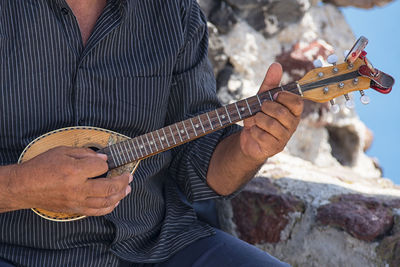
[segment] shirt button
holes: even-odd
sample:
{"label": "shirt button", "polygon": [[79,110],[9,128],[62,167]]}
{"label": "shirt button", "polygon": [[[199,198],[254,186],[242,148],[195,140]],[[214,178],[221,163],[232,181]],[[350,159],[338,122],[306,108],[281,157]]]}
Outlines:
{"label": "shirt button", "polygon": [[64,7],[64,8],[61,9],[61,11],[64,15],[68,15],[69,14],[69,10],[68,9]]}

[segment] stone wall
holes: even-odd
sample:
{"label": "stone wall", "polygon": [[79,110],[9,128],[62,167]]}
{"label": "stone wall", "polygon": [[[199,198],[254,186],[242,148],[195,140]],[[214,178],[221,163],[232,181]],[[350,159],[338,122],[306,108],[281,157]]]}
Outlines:
{"label": "stone wall", "polygon": [[[344,108],[344,100],[341,96],[337,101],[342,108],[336,115],[329,111],[329,104],[318,104],[307,101],[302,120],[295,134],[283,152],[268,160],[251,183],[234,200],[218,202],[219,218],[223,230],[254,244],[294,266],[400,266],[400,223],[400,188],[381,176],[379,164],[364,153],[371,143],[374,136],[359,119],[355,111]],[[313,59],[321,59],[327,66],[326,57],[335,52],[343,61],[343,52],[351,47],[356,39],[337,6],[351,5],[364,8],[385,4],[391,0],[360,0],[356,1],[336,0],[319,1],[315,0],[198,0],[209,21],[210,43],[209,55],[214,67],[219,98],[225,104],[254,95],[264,77],[267,67],[274,61],[280,62],[284,68],[283,84],[299,79],[313,67]],[[354,93],[354,99],[359,97]]]}

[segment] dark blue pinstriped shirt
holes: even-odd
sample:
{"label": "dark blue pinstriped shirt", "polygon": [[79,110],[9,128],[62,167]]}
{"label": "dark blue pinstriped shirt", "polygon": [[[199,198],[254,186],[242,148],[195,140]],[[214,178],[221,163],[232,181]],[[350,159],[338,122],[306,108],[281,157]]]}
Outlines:
{"label": "dark blue pinstriped shirt", "polygon": [[[215,93],[215,83],[207,57],[207,39],[206,22],[195,0],[109,0],[84,48],[77,22],[64,0],[0,0],[0,164],[4,165],[16,163],[20,154],[26,145],[35,138],[49,131],[68,126],[85,125],[105,128],[133,137],[212,109],[219,105]],[[158,262],[166,259],[176,251],[202,237],[212,234],[212,228],[198,221],[192,208],[181,200],[178,194],[178,186],[191,202],[218,197],[205,183],[209,159],[217,142],[237,129],[231,127],[142,161],[134,176],[131,194],[109,215],[65,223],[56,223],[42,219],[28,209],[0,214],[0,257],[18,265],[29,266],[93,266],[118,265],[119,258],[134,262]]]}

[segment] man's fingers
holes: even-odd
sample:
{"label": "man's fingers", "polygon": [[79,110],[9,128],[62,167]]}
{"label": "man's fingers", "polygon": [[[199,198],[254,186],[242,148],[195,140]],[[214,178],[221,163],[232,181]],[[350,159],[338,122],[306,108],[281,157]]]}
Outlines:
{"label": "man's fingers", "polygon": [[283,126],[288,130],[292,129],[293,125],[297,125],[297,117],[296,117],[283,105],[279,103],[269,101],[265,102],[264,101],[262,108],[262,112],[257,113],[255,117],[254,116],[256,125],[264,124],[263,120],[265,120],[265,116],[268,116],[277,120]]}
{"label": "man's fingers", "polygon": [[[276,119],[260,112],[255,116],[256,120],[256,126],[254,126],[250,129],[258,129],[267,133],[275,138],[275,139],[280,140],[285,140],[285,138],[288,138],[289,134],[289,130],[280,122]],[[262,141],[259,137],[258,139]]]}
{"label": "man's fingers", "polygon": [[111,207],[115,207],[119,202],[121,200],[127,196],[131,191],[131,187],[128,185],[125,190],[119,192],[113,195],[106,197],[91,197],[87,198],[84,204],[84,206],[88,208],[99,209],[105,209]]}
{"label": "man's fingers", "polygon": [[287,92],[279,92],[276,97],[275,101],[285,106],[294,116],[299,117],[301,114],[303,110],[303,102],[302,98],[294,94]]}
{"label": "man's fingers", "polygon": [[273,147],[278,146],[276,145],[280,143],[280,141],[277,137],[270,133],[263,130],[256,126],[254,126],[250,128],[250,134],[252,137],[256,142],[263,153],[268,153],[272,146]]}
{"label": "man's fingers", "polygon": [[[89,216],[100,216],[105,215],[112,212],[118,205],[122,199],[126,197],[131,191],[131,186],[128,185],[128,183],[132,182],[132,175],[128,173],[123,175],[111,178],[102,178],[94,180],[90,180],[87,182],[96,182],[94,183],[89,183],[93,187],[92,194],[103,194],[105,197],[89,197],[85,200],[84,205],[83,214]],[[119,190],[119,186],[123,186],[121,190]],[[96,191],[99,193],[94,193]]]}
{"label": "man's fingers", "polygon": [[107,172],[108,170],[108,166],[107,162],[99,157],[93,156],[83,158],[79,159],[74,159],[74,163],[72,167],[74,168],[73,173],[76,173],[83,177],[96,177],[101,175]]}
{"label": "man's fingers", "polygon": [[93,150],[89,148],[80,148],[66,147],[66,154],[76,159],[80,159],[88,157],[98,157],[104,160],[107,160],[107,155],[103,154],[97,153]]}
{"label": "man's fingers", "polygon": [[109,197],[116,194],[123,194],[127,189],[128,184],[132,181],[132,175],[128,173],[122,174],[124,175],[108,178],[90,179],[86,181],[84,193],[89,197]]}
{"label": "man's fingers", "polygon": [[281,80],[282,74],[282,66],[278,63],[273,63],[269,68],[263,82],[262,83],[259,90],[258,94],[269,90],[278,86],[279,86]]}

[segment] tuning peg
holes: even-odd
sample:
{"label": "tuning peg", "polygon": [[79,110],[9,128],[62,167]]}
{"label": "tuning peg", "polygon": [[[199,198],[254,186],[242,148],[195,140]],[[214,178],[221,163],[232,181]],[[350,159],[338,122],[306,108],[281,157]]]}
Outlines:
{"label": "tuning peg", "polygon": [[365,94],[363,90],[361,90],[359,91],[361,95],[360,99],[361,103],[365,105],[370,103],[370,97],[366,95]]}
{"label": "tuning peg", "polygon": [[348,94],[345,94],[344,96],[346,100],[345,105],[348,109],[354,109],[355,106],[355,102],[350,98]]}
{"label": "tuning peg", "polygon": [[317,59],[313,61],[313,64],[315,68],[319,68],[323,66],[322,61],[319,59]]}
{"label": "tuning peg", "polygon": [[337,55],[333,54],[329,56],[328,55],[327,61],[329,64],[336,65],[336,64],[338,60],[338,59]]}
{"label": "tuning peg", "polygon": [[331,111],[335,114],[337,114],[340,110],[340,108],[338,104],[335,104],[334,100],[330,100],[331,106]]}

